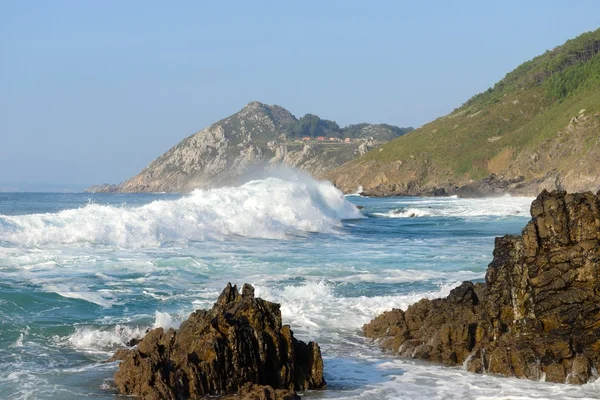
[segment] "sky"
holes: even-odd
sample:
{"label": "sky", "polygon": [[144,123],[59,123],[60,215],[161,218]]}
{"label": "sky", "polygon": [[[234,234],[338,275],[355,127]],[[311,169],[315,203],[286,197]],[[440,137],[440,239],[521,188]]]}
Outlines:
{"label": "sky", "polygon": [[235,112],[253,100],[283,106],[298,117],[310,112],[344,125],[361,122],[382,123],[417,127],[453,110],[475,94],[486,89],[523,62],[580,34],[600,27],[600,1],[509,0],[499,1],[350,1],[180,1],[176,2],[140,1],[0,1],[0,182],[91,184],[121,182],[136,173],[183,138]]}

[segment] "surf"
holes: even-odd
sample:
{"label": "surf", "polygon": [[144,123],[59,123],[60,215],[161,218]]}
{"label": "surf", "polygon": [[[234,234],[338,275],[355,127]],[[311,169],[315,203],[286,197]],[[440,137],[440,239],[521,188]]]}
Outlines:
{"label": "surf", "polygon": [[530,205],[534,198],[527,197],[514,197],[506,195],[501,197],[489,198],[466,199],[453,197],[441,198],[424,198],[417,201],[405,200],[401,202],[402,206],[383,212],[375,212],[371,215],[381,218],[418,218],[435,217],[448,218],[453,217],[462,218],[485,217],[495,217],[528,216]]}
{"label": "surf", "polygon": [[0,241],[21,245],[36,246],[50,244],[69,244],[80,243],[114,245],[125,247],[159,246],[169,242],[216,240],[234,236],[268,239],[285,239],[293,235],[307,233],[332,233],[341,227],[342,220],[363,218],[358,209],[344,197],[343,193],[328,182],[306,178],[291,180],[273,177],[248,182],[238,187],[228,187],[206,190],[197,190],[176,200],[157,200],[139,207],[105,205],[94,203],[78,208],[53,213],[10,216],[0,216]]}

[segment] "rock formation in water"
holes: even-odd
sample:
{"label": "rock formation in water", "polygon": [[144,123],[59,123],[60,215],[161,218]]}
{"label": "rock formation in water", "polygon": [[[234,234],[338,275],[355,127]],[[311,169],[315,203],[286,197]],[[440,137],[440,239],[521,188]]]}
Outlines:
{"label": "rock formation in water", "polygon": [[197,398],[208,395],[228,395],[232,398],[273,400],[296,398],[295,391],[324,388],[323,365],[319,346],[314,342],[305,343],[296,339],[288,325],[282,325],[280,305],[254,297],[254,287],[245,284],[240,295],[236,286],[228,284],[210,311],[202,310],[194,311],[178,330],[157,328],[150,331],[139,343],[137,349],[119,351],[114,357],[122,360],[115,377],[115,384],[120,393],[140,396],[145,399],[176,399]]}
{"label": "rock formation in water", "polygon": [[506,236],[496,239],[494,258],[487,270],[485,283],[465,282],[443,299],[421,300],[404,311],[396,309],[383,314],[364,326],[365,335],[377,340],[383,348],[404,356],[453,365],[463,365],[469,372],[492,373],[538,380],[581,384],[596,378],[600,365],[600,197],[590,192],[570,194],[560,191],[549,192],[543,191],[531,205],[531,220],[519,236]]}

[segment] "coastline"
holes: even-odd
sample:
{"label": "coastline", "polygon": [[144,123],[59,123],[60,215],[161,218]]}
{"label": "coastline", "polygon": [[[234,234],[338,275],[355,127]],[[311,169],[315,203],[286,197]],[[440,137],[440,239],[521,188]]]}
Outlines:
{"label": "coastline", "polygon": [[[345,210],[337,202],[342,193],[330,198],[326,191],[300,201],[298,196],[278,197],[288,190],[277,187],[239,197],[241,189],[211,192],[214,196],[178,196],[121,194],[103,197],[90,205],[87,195],[74,196],[68,211],[41,215],[48,205],[21,213],[10,220],[23,233],[15,237],[13,228],[2,231],[9,269],[3,277],[18,295],[42,297],[47,306],[41,310],[19,302],[21,319],[9,319],[10,333],[5,349],[7,361],[20,356],[26,363],[22,367],[6,366],[21,375],[30,397],[43,398],[42,392],[68,390],[79,398],[90,392],[89,384],[82,386],[72,382],[84,379],[95,386],[90,390],[99,398],[110,398],[114,393],[100,388],[103,380],[114,374],[117,364],[98,364],[111,353],[143,335],[147,328],[175,327],[195,309],[208,309],[227,281],[249,281],[257,289],[257,296],[281,304],[283,322],[290,324],[300,340],[315,340],[322,347],[329,390],[319,396],[357,398],[380,392],[382,398],[402,398],[401,392],[420,400],[449,392],[466,394],[462,397],[483,396],[491,385],[503,386],[511,396],[523,392],[548,393],[548,398],[559,399],[564,393],[574,398],[593,392],[593,386],[575,390],[542,383],[484,377],[459,370],[415,363],[383,353],[359,333],[361,326],[389,308],[405,309],[421,299],[443,298],[463,280],[481,280],[491,256],[493,237],[507,233],[517,234],[524,224],[530,201],[507,198],[472,201],[455,198],[401,198],[395,199],[355,197],[350,198],[368,218],[321,226],[324,216],[316,213],[313,228],[304,223],[281,225],[291,214],[306,218],[309,213],[326,211],[322,200],[328,197],[333,215]],[[248,226],[249,230],[217,233],[233,217],[233,227]],[[59,327],[47,331],[44,315],[53,314]],[[68,360],[64,366],[48,367],[43,361],[58,359]],[[283,206],[292,211],[272,220],[273,212]],[[197,219],[210,214],[225,203],[212,220]],[[22,390],[8,380],[9,393]],[[85,374],[70,365],[88,365]],[[38,358],[36,351],[43,351],[51,356]],[[18,285],[24,278],[35,285]],[[209,224],[209,230],[197,231],[199,226]],[[232,210],[232,201],[243,207]],[[311,208],[299,207],[310,200]],[[48,235],[54,225],[61,228]],[[95,218],[100,211],[108,217]],[[82,227],[89,233],[80,237]],[[258,237],[261,228],[270,228]],[[254,207],[265,205],[259,213]],[[215,203],[204,203],[210,197]]]}
{"label": "coastline", "polygon": [[583,384],[597,380],[600,361],[597,351],[600,344],[597,328],[599,298],[596,291],[600,251],[600,194],[589,192],[568,194],[564,191],[542,191],[531,205],[531,219],[523,229],[521,235],[506,235],[495,239],[494,259],[488,266],[484,283],[465,282],[451,291],[447,297],[420,301],[403,310],[393,309],[382,314],[363,327],[363,332],[385,349],[400,356],[451,365],[461,365],[470,372],[487,373],[560,383]]}

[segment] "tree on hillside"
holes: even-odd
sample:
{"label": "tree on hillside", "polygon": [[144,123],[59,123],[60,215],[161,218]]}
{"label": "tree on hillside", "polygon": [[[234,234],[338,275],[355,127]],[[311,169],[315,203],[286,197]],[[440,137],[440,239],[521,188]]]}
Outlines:
{"label": "tree on hillside", "polygon": [[311,114],[307,114],[301,118],[291,129],[292,134],[297,137],[308,136],[312,137],[332,135],[334,136],[338,136],[340,131],[339,125],[333,121],[320,119],[318,116]]}

